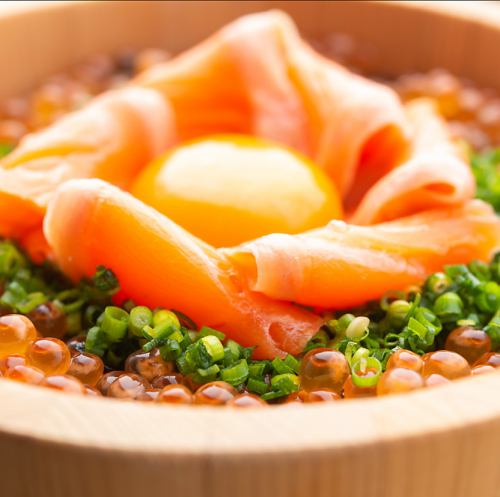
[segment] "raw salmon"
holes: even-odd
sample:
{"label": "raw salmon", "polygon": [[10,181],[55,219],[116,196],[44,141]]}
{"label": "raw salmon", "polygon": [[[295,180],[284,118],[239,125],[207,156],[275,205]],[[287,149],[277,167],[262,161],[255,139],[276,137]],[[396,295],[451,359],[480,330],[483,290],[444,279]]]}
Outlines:
{"label": "raw salmon", "polygon": [[362,304],[369,300],[380,298],[387,290],[402,289],[408,285],[421,282],[429,273],[440,270],[445,264],[464,263],[477,259],[486,261],[500,244],[500,223],[491,206],[479,201],[472,201],[459,207],[429,211],[405,218],[368,227],[349,225],[340,221],[333,221],[325,228],[298,235],[272,234],[235,248],[224,251],[247,277],[250,289],[272,298],[321,307],[343,309]]}
{"label": "raw salmon", "polygon": [[356,180],[358,169],[373,181],[394,165],[407,148],[407,120],[402,106],[395,93],[387,87],[353,74],[341,66],[318,55],[303,41],[291,19],[280,11],[271,11],[243,17],[228,25],[199,45],[175,58],[140,75],[134,83],[160,90],[173,106],[179,135],[182,140],[194,138],[213,133],[240,133],[251,134],[280,142],[306,154],[327,171],[345,198]]}
{"label": "raw salmon", "polygon": [[349,221],[358,224],[372,224],[394,219],[427,209],[444,206],[457,206],[474,195],[475,183],[471,170],[463,155],[462,151],[452,140],[445,122],[438,114],[434,103],[427,99],[420,99],[409,103],[406,108],[408,120],[412,126],[413,138],[408,158],[395,168],[382,177],[366,192]]}
{"label": "raw salmon", "polygon": [[89,105],[59,121],[45,130],[27,136],[16,150],[0,161],[0,237],[19,237],[40,226],[48,200],[57,186],[71,178],[99,177],[122,187],[127,187],[140,169],[152,159],[171,145],[175,138],[170,108],[167,101],[154,90],[131,87],[126,89],[114,91],[96,99]]}
{"label": "raw salmon", "polygon": [[167,218],[128,194],[100,180],[74,180],[66,183],[56,192],[50,204],[44,223],[45,235],[62,270],[76,281],[94,273],[97,265],[102,264],[112,269],[118,277],[125,296],[150,307],[162,306],[182,311],[201,324],[211,326],[224,332],[231,338],[244,345],[256,345],[255,357],[268,358],[288,352],[299,353],[309,338],[317,332],[322,323],[321,317],[290,304],[277,302],[247,289],[225,255],[191,235]]}

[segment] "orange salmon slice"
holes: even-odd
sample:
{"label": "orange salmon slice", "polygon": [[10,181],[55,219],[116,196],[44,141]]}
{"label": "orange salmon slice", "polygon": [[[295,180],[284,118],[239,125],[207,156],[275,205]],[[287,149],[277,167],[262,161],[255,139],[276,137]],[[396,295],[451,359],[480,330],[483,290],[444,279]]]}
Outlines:
{"label": "orange salmon slice", "polygon": [[57,191],[50,203],[44,224],[45,235],[62,270],[76,281],[95,272],[96,266],[102,264],[112,269],[118,277],[125,297],[153,308],[159,306],[176,309],[188,315],[198,323],[219,329],[244,346],[257,346],[255,357],[268,358],[288,353],[300,353],[307,341],[321,328],[322,320],[319,316],[287,303],[281,303],[251,291],[243,285],[239,276],[226,256],[194,237],[164,216],[126,193],[100,180],[74,180],[68,182]]}

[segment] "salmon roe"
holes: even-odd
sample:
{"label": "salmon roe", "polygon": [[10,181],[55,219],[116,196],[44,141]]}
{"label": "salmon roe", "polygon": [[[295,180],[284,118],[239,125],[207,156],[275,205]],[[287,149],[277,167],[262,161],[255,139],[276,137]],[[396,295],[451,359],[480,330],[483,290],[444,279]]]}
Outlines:
{"label": "salmon roe", "polygon": [[162,375],[157,377],[153,379],[152,383],[152,387],[162,389],[169,385],[185,385],[185,379],[183,375],[179,373],[172,373],[170,374]]}
{"label": "salmon roe", "polygon": [[492,366],[488,364],[484,364],[482,365],[478,365],[473,367],[471,371],[473,375],[478,375],[495,371],[495,367]]}
{"label": "salmon roe", "polygon": [[156,399],[156,402],[162,403],[179,404],[189,404],[193,403],[193,394],[186,386],[178,384],[171,384],[166,386],[161,390]]}
{"label": "salmon roe", "polygon": [[458,353],[446,350],[438,350],[438,351],[426,353],[423,357],[424,365],[422,373],[425,378],[433,374],[438,374],[443,376],[448,379],[454,379],[467,376],[471,374],[471,367],[465,358]]}
{"label": "salmon roe", "polygon": [[299,391],[298,395],[301,400],[305,403],[328,402],[340,400],[341,398],[339,394],[331,390],[325,389],[318,389],[307,392],[303,390]]}
{"label": "salmon roe", "polygon": [[86,394],[86,389],[84,385],[77,379],[71,376],[67,375],[52,375],[47,377],[41,382],[41,386],[61,391],[67,393]]}
{"label": "salmon roe", "polygon": [[237,395],[236,389],[226,382],[220,381],[214,381],[201,386],[197,390],[194,395],[194,403],[198,404],[217,405],[222,405],[226,404]]}
{"label": "salmon roe", "polygon": [[37,337],[37,331],[32,322],[27,317],[16,314],[12,314],[8,315],[0,316],[0,357],[12,354],[24,354],[29,346]]}
{"label": "salmon roe", "polygon": [[424,386],[424,380],[421,374],[413,370],[402,368],[392,368],[394,369],[387,370],[380,378],[377,385],[377,395],[382,396],[391,394],[407,392],[421,388]]}
{"label": "salmon roe", "polygon": [[227,402],[227,406],[231,407],[242,408],[264,407],[267,406],[267,403],[259,397],[255,395],[248,393],[242,393],[237,395],[231,399]]}
{"label": "salmon roe", "polygon": [[68,373],[80,380],[84,384],[92,387],[96,385],[103,375],[104,368],[104,364],[100,357],[93,354],[81,352],[83,353],[77,353],[72,354]]}
{"label": "salmon roe", "polygon": [[47,375],[61,375],[67,372],[70,365],[71,356],[68,348],[64,342],[56,338],[39,338],[29,345],[26,354],[27,363],[42,370]]}
{"label": "salmon roe", "polygon": [[109,389],[113,382],[117,380],[119,376],[120,376],[125,372],[121,371],[111,371],[111,372],[104,374],[101,378],[96,385],[96,387],[104,396],[108,396]]}
{"label": "salmon roe", "polygon": [[329,389],[339,394],[342,390],[344,384],[350,373],[349,365],[345,356],[339,351],[328,348],[316,348],[307,353],[302,360],[300,372],[301,388],[307,391],[322,389]]}
{"label": "salmon roe", "polygon": [[161,356],[159,349],[154,349],[149,352],[145,352],[141,350],[129,355],[125,363],[125,371],[135,373],[140,375],[150,382],[157,377],[173,373],[174,369],[173,363],[165,361]]}
{"label": "salmon roe", "polygon": [[452,382],[447,378],[439,374],[431,374],[431,375],[425,378],[425,386],[428,387],[436,386],[449,383]]}
{"label": "salmon roe", "polygon": [[40,384],[44,379],[44,375],[43,371],[37,368],[32,366],[22,365],[17,365],[5,372],[5,377],[9,379],[25,383],[32,384]]}
{"label": "salmon roe", "polygon": [[0,373],[4,374],[16,366],[21,365],[26,365],[26,361],[25,356],[18,354],[13,354],[0,358]]}
{"label": "salmon roe", "polygon": [[485,331],[469,327],[460,327],[453,330],[448,336],[446,340],[445,347],[446,349],[457,353],[464,357],[470,364],[474,364],[479,358],[491,350],[491,339]]}
{"label": "salmon roe", "polygon": [[495,368],[496,368],[500,367],[500,353],[494,352],[490,352],[480,357],[476,363],[474,364],[475,366],[480,365],[489,365]]}
{"label": "salmon roe", "polygon": [[421,356],[411,351],[404,349],[400,349],[393,353],[390,357],[387,363],[387,369],[399,368],[403,368],[412,370],[420,373],[422,370],[424,364]]}
{"label": "salmon roe", "polygon": [[66,317],[62,311],[54,304],[50,302],[48,302],[38,306],[27,315],[32,322],[39,333],[45,337],[49,337],[62,338],[65,334],[67,330]]}
{"label": "salmon roe", "polygon": [[116,398],[132,400],[137,398],[144,394],[150,387],[149,381],[139,375],[132,373],[124,373],[114,380],[109,387],[107,394],[108,396]]}
{"label": "salmon roe", "polygon": [[366,387],[360,387],[354,384],[352,380],[351,374],[346,380],[343,387],[343,397],[347,399],[369,397],[376,396],[377,393],[376,386]]}

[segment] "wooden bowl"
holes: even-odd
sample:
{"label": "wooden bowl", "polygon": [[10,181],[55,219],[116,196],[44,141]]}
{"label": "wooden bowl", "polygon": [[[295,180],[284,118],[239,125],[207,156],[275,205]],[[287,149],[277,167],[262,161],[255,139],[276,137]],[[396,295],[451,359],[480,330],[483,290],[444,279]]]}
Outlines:
{"label": "wooden bowl", "polygon": [[[0,495],[7,497],[121,497],[142,495],[180,497],[307,497],[311,496],[362,497],[492,497],[500,495],[500,475],[497,458],[500,454],[500,372],[400,396],[340,402],[330,405],[304,405],[235,412],[231,409],[170,407],[72,396],[0,380]],[[147,2],[61,3],[37,5],[33,11],[22,4],[0,14],[0,56],[4,69],[0,84],[0,97],[27,90],[45,76],[86,55],[98,52],[110,52],[122,46],[164,46],[176,52],[193,44],[229,20],[247,12],[276,7],[289,11],[307,35],[322,35],[340,29],[376,47],[372,70],[390,74],[442,66],[483,84],[500,87],[500,69],[496,54],[500,41],[500,7],[427,3],[245,2]]]}

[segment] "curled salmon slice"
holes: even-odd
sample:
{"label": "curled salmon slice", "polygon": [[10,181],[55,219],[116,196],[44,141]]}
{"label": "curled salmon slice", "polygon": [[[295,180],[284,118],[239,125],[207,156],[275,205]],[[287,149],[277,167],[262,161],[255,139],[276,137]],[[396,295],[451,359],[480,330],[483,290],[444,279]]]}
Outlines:
{"label": "curled salmon slice", "polygon": [[365,194],[349,221],[358,224],[373,224],[406,216],[415,212],[438,207],[456,206],[473,197],[475,189],[475,182],[471,171],[462,151],[452,140],[445,122],[438,114],[434,103],[427,99],[420,99],[409,103],[406,108],[408,119],[412,126],[413,136],[412,144],[406,160],[379,179]]}
{"label": "curled salmon slice", "polygon": [[160,94],[150,89],[132,87],[114,91],[97,98],[81,110],[71,114],[44,130],[28,135],[15,150],[0,162],[0,236],[18,238],[41,225],[47,203],[56,188],[69,179],[98,177],[122,187],[127,187],[140,169],[152,159],[171,145],[175,136],[170,107]]}
{"label": "curled salmon slice", "polygon": [[269,297],[314,306],[339,309],[353,307],[381,297],[386,291],[404,288],[408,285],[419,283],[430,273],[441,270],[445,264],[466,263],[476,259],[487,261],[494,250],[500,246],[500,222],[490,206],[480,201],[472,201],[459,207],[429,211],[394,221],[367,227],[350,225],[340,221],[333,221],[327,227],[298,235],[272,234],[224,252],[246,276],[249,287],[253,290]]}
{"label": "curled salmon slice", "polygon": [[123,297],[151,307],[162,306],[182,311],[200,324],[211,326],[224,332],[231,338],[246,346],[257,346],[255,357],[269,358],[284,354],[301,352],[308,339],[317,332],[322,323],[321,317],[295,306],[275,301],[248,289],[226,256],[193,236],[167,218],[128,194],[105,182],[94,180],[71,180],[57,190],[50,203],[44,223],[44,233],[53,251],[57,262],[64,272],[76,281],[95,272],[96,266],[102,264],[112,269],[116,274],[123,290]]}
{"label": "curled salmon slice", "polygon": [[139,76],[133,83],[159,90],[173,105],[179,135],[182,140],[195,138],[212,133],[244,133],[274,140],[304,153],[326,170],[345,198],[360,174],[370,177],[367,186],[395,164],[406,150],[408,138],[408,125],[402,105],[392,89],[356,75],[336,63],[317,54],[301,38],[292,20],[284,13],[277,10],[243,17],[229,24],[200,44],[171,60],[155,67]]}

